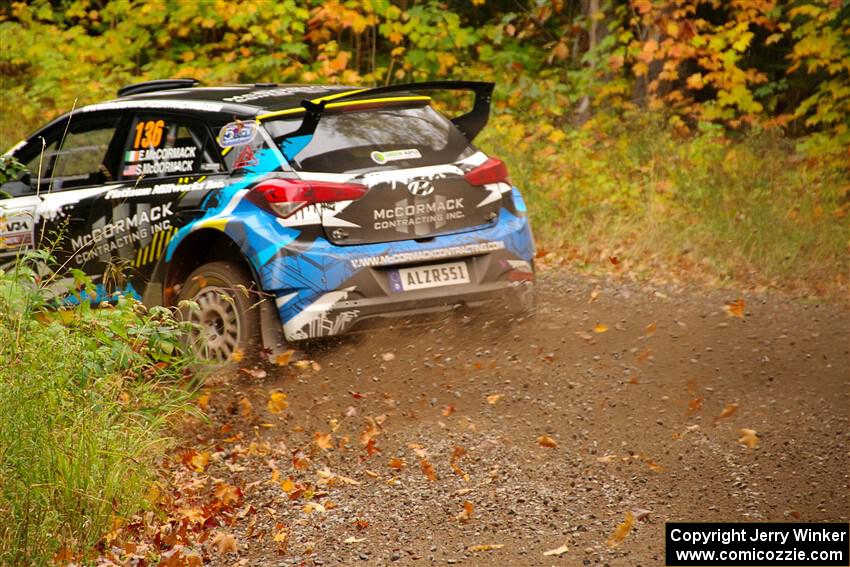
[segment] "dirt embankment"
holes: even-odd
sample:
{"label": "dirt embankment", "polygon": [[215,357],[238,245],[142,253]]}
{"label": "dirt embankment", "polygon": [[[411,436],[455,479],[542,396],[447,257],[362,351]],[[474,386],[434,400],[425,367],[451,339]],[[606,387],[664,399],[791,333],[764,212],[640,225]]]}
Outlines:
{"label": "dirt embankment", "polygon": [[[512,323],[485,314],[459,315],[419,327],[378,331],[309,347],[317,368],[245,370],[210,380],[209,424],[199,424],[182,439],[187,451],[211,455],[201,472],[183,472],[176,497],[189,508],[204,490],[235,486],[226,524],[210,530],[204,552],[215,565],[599,565],[654,566],[663,564],[663,527],[665,521],[850,521],[850,415],[848,355],[850,316],[844,306],[786,301],[780,296],[744,297],[744,303],[723,307],[737,295],[641,288],[550,272],[542,275],[537,316]],[[611,536],[631,511],[636,523],[620,542]],[[274,391],[288,395],[277,407],[268,404]]]}

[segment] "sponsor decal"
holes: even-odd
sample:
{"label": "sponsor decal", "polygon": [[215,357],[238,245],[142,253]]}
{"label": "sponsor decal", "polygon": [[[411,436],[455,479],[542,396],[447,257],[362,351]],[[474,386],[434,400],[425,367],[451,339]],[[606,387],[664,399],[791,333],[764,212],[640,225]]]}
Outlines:
{"label": "sponsor decal", "polygon": [[395,229],[399,232],[408,233],[412,227],[415,232],[431,227],[437,229],[445,225],[448,221],[464,218],[464,198],[447,198],[439,195],[429,202],[417,202],[415,198],[412,202],[407,199],[397,201],[394,207],[390,208],[374,209],[373,214],[373,226],[375,230]]}
{"label": "sponsor decal", "polygon": [[259,163],[251,146],[245,146],[236,159],[233,166],[234,170],[251,166],[255,166]]}
{"label": "sponsor decal", "polygon": [[[132,215],[92,229],[90,233],[71,238],[71,247],[75,250],[80,250],[94,246],[92,250],[76,255],[77,263],[82,263],[91,258],[120,249],[122,247],[147,238],[157,232],[171,228],[169,217],[174,213],[170,210],[173,203],[165,203],[146,210],[138,211]],[[100,242],[110,240],[111,242],[101,245]]]}
{"label": "sponsor decal", "polygon": [[378,256],[355,258],[350,261],[351,267],[357,269],[367,267],[375,267],[416,262],[421,262],[440,259],[476,255],[505,249],[504,241],[491,241],[427,250],[418,250]]}
{"label": "sponsor decal", "polygon": [[35,212],[35,207],[27,207],[16,209],[0,209],[0,250],[4,250],[20,248],[27,248],[32,246],[34,242]]}
{"label": "sponsor decal", "polygon": [[187,192],[219,189],[225,186],[224,181],[211,179],[209,180],[201,180],[190,183],[168,183],[158,184],[151,187],[116,189],[109,190],[105,195],[105,199],[120,199],[156,195],[164,195]]}
{"label": "sponsor decal", "polygon": [[388,162],[409,159],[419,159],[422,157],[420,152],[416,149],[403,149],[399,150],[394,150],[385,152],[377,151],[371,152],[371,159],[376,163],[382,165]]}
{"label": "sponsor decal", "polygon": [[221,128],[218,138],[218,142],[221,147],[225,148],[243,145],[250,143],[256,136],[258,130],[256,122],[251,122],[235,121],[228,124]]}
{"label": "sponsor decal", "polygon": [[222,104],[196,101],[160,101],[145,100],[141,101],[117,101],[102,103],[86,106],[80,109],[80,112],[87,112],[104,110],[123,109],[156,109],[179,110],[196,110],[208,112],[219,112],[223,106]]}
{"label": "sponsor decal", "polygon": [[246,94],[223,98],[222,100],[226,102],[244,103],[256,100],[273,97],[280,97],[301,94],[323,92],[328,89],[324,87],[308,86],[300,87],[267,88],[253,92],[246,93]]}

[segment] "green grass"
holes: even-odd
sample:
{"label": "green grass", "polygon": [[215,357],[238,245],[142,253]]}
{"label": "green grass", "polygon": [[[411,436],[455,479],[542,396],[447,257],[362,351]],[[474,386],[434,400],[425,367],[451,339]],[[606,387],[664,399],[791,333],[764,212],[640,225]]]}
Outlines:
{"label": "green grass", "polygon": [[732,139],[716,128],[682,136],[647,114],[622,121],[592,124],[582,129],[558,131],[550,127],[533,128],[506,116],[494,118],[480,145],[507,162],[513,180],[526,196],[539,246],[571,260],[573,264],[610,269],[609,255],[620,260],[619,269],[645,278],[700,280],[722,285],[746,285],[832,294],[847,285],[848,209],[850,205],[850,181],[846,164],[812,160],[795,152],[792,141],[772,133],[752,133]]}
{"label": "green grass", "polygon": [[168,418],[187,407],[189,391],[178,383],[189,360],[179,350],[179,327],[165,310],[149,312],[130,299],[122,299],[113,308],[91,309],[87,303],[73,309],[59,311],[48,309],[50,277],[38,280],[32,268],[49,260],[45,253],[21,261],[9,271],[0,273],[0,408],[0,543],[0,565],[47,565],[62,548],[72,552],[76,558],[84,558],[117,523],[147,506],[146,493],[155,474],[154,465],[168,440],[165,435]]}

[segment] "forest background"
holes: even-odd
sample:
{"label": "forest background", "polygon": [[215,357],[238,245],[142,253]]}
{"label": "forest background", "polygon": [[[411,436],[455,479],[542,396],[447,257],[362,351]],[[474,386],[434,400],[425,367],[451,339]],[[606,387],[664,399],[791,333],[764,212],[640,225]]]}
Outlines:
{"label": "forest background", "polygon": [[438,79],[489,80],[497,83],[493,116],[478,145],[507,162],[513,179],[528,197],[542,264],[565,264],[594,271],[612,271],[639,279],[696,281],[761,289],[779,288],[802,294],[829,294],[846,289],[850,176],[850,2],[839,0],[428,0],[150,1],[39,0],[0,7],[0,68],[2,72],[0,144],[7,148],[52,117],[80,105],[114,97],[119,86],[150,79],[191,76],[207,84],[267,82],[378,85]]}

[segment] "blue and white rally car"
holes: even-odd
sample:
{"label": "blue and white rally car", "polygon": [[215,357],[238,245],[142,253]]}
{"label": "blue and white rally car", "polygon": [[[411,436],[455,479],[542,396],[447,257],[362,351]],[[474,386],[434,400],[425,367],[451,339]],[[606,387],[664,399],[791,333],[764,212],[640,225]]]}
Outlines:
{"label": "blue and white rally car", "polygon": [[[522,196],[511,184],[504,164],[473,147],[472,141],[488,120],[493,83],[474,82],[420,83],[369,89],[351,87],[254,85],[199,87],[190,78],[141,83],[123,88],[116,100],[83,107],[55,120],[6,152],[25,164],[27,171],[0,187],[0,258],[62,236],[57,260],[92,275],[98,284],[97,303],[118,291],[133,295],[150,305],[176,305],[183,299],[195,300],[200,309],[188,309],[187,316],[196,323],[205,355],[223,361],[259,334],[266,349],[291,341],[342,334],[374,319],[419,314],[496,301],[507,310],[528,308],[532,294],[534,245]],[[472,91],[476,97],[472,111],[449,120],[432,108],[427,91]]]}

